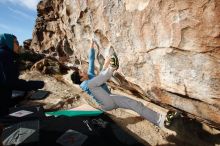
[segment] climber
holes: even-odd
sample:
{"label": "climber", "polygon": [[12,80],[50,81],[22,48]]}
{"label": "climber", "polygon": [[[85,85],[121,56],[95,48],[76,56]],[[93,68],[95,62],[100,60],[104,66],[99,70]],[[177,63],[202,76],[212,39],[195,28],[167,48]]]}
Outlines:
{"label": "climber", "polygon": [[111,93],[108,88],[105,82],[109,79],[110,79],[114,72],[119,68],[119,64],[117,56],[114,53],[113,55],[106,58],[102,70],[97,77],[95,74],[94,69],[95,51],[94,46],[94,42],[93,40],[89,54],[89,65],[88,72],[82,69],[76,70],[75,70],[71,76],[73,83],[78,84],[79,84],[82,89],[88,94],[90,95],[99,103],[101,110],[106,111],[112,110],[118,108],[123,108],[132,110],[136,112],[149,121],[160,127],[163,127],[166,116],[161,115],[144,106],[142,103],[124,96],[116,95]]}
{"label": "climber", "polygon": [[45,82],[41,81],[27,81],[17,78],[19,77],[18,64],[18,55],[20,51],[20,49],[19,44],[15,35],[9,34],[3,33],[5,34],[0,34],[0,101],[0,116],[5,116],[8,112],[10,107],[14,105],[17,101],[21,101],[17,99],[12,99],[12,90],[14,90],[29,91],[38,89],[43,88]]}

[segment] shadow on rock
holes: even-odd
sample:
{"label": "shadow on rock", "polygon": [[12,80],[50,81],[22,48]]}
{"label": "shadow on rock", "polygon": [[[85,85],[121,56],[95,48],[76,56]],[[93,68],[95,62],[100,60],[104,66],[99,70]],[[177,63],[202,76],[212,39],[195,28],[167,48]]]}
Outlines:
{"label": "shadow on rock", "polygon": [[[188,145],[186,146],[193,145],[214,146],[217,144],[220,144],[220,132],[213,132],[209,130],[209,131],[204,129],[202,124],[194,120],[186,118],[182,117],[184,118],[179,118],[175,120],[169,128],[169,129],[175,131],[177,136],[171,135],[166,138],[171,144],[178,145]],[[161,146],[163,145],[158,145]]]}
{"label": "shadow on rock", "polygon": [[145,119],[139,116],[134,117],[120,118],[115,116],[111,114],[111,116],[110,114],[111,119],[117,119],[117,121],[125,121],[127,122],[123,122],[123,126],[121,125],[120,127],[136,139],[141,143],[146,146],[150,146],[150,144],[145,140],[141,138],[140,137],[140,136],[136,134],[129,129],[128,130],[127,125],[131,124],[135,124],[141,121],[145,120]]}

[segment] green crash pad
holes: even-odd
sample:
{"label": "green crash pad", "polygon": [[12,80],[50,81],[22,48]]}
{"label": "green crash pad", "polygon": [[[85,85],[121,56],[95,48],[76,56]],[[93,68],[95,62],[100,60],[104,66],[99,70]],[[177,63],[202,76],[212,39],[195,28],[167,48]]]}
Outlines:
{"label": "green crash pad", "polygon": [[77,116],[95,116],[99,115],[103,113],[104,112],[99,110],[93,111],[80,111],[66,110],[61,110],[57,111],[51,112],[46,112],[46,115],[57,116],[66,116],[70,117]]}

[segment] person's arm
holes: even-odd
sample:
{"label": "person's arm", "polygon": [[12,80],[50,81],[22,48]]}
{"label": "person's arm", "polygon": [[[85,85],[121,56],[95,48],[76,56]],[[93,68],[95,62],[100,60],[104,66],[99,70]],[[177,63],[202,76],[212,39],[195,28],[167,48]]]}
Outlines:
{"label": "person's arm", "polygon": [[45,83],[42,81],[26,81],[22,79],[17,79],[13,81],[8,80],[10,81],[8,81],[4,79],[4,74],[3,77],[1,72],[0,75],[0,79],[1,77],[0,84],[0,88],[2,89],[6,88],[7,89],[9,88],[13,90],[17,90],[28,91],[35,90],[43,88]]}
{"label": "person's arm", "polygon": [[6,84],[6,79],[5,72],[3,66],[3,65],[0,61],[0,88],[3,88]]}
{"label": "person's arm", "polygon": [[14,82],[13,83],[11,87],[13,90],[29,91],[33,90],[42,89],[44,86],[44,82],[42,81],[34,81],[30,80],[32,81],[27,81],[20,79],[19,79]]}
{"label": "person's arm", "polygon": [[[10,77],[8,77],[8,70],[14,71],[11,69],[6,70],[6,66],[5,68],[2,62],[0,62],[0,88],[3,89],[5,88],[6,89],[18,90],[29,91],[43,88],[44,86],[44,82],[42,81],[27,81],[20,79],[18,79],[15,75],[15,74]],[[7,66],[12,67],[12,63],[11,65],[9,61],[7,65]]]}
{"label": "person's arm", "polygon": [[94,71],[95,67],[94,63],[95,59],[95,54],[94,43],[93,41],[89,54],[88,58],[89,56],[88,60],[89,59],[88,76],[89,75],[95,76],[95,72]]}

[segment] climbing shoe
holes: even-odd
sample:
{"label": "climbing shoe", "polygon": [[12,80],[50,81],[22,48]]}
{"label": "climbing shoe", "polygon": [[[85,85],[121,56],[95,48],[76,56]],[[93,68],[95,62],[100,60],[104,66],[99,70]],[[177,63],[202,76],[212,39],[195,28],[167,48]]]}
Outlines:
{"label": "climbing shoe", "polygon": [[176,119],[179,115],[180,114],[176,111],[169,111],[166,116],[164,123],[164,126],[167,127],[171,126],[172,123],[174,119]]}
{"label": "climbing shoe", "polygon": [[119,67],[119,63],[117,55],[114,53],[110,59],[110,66],[115,69],[117,70]]}

